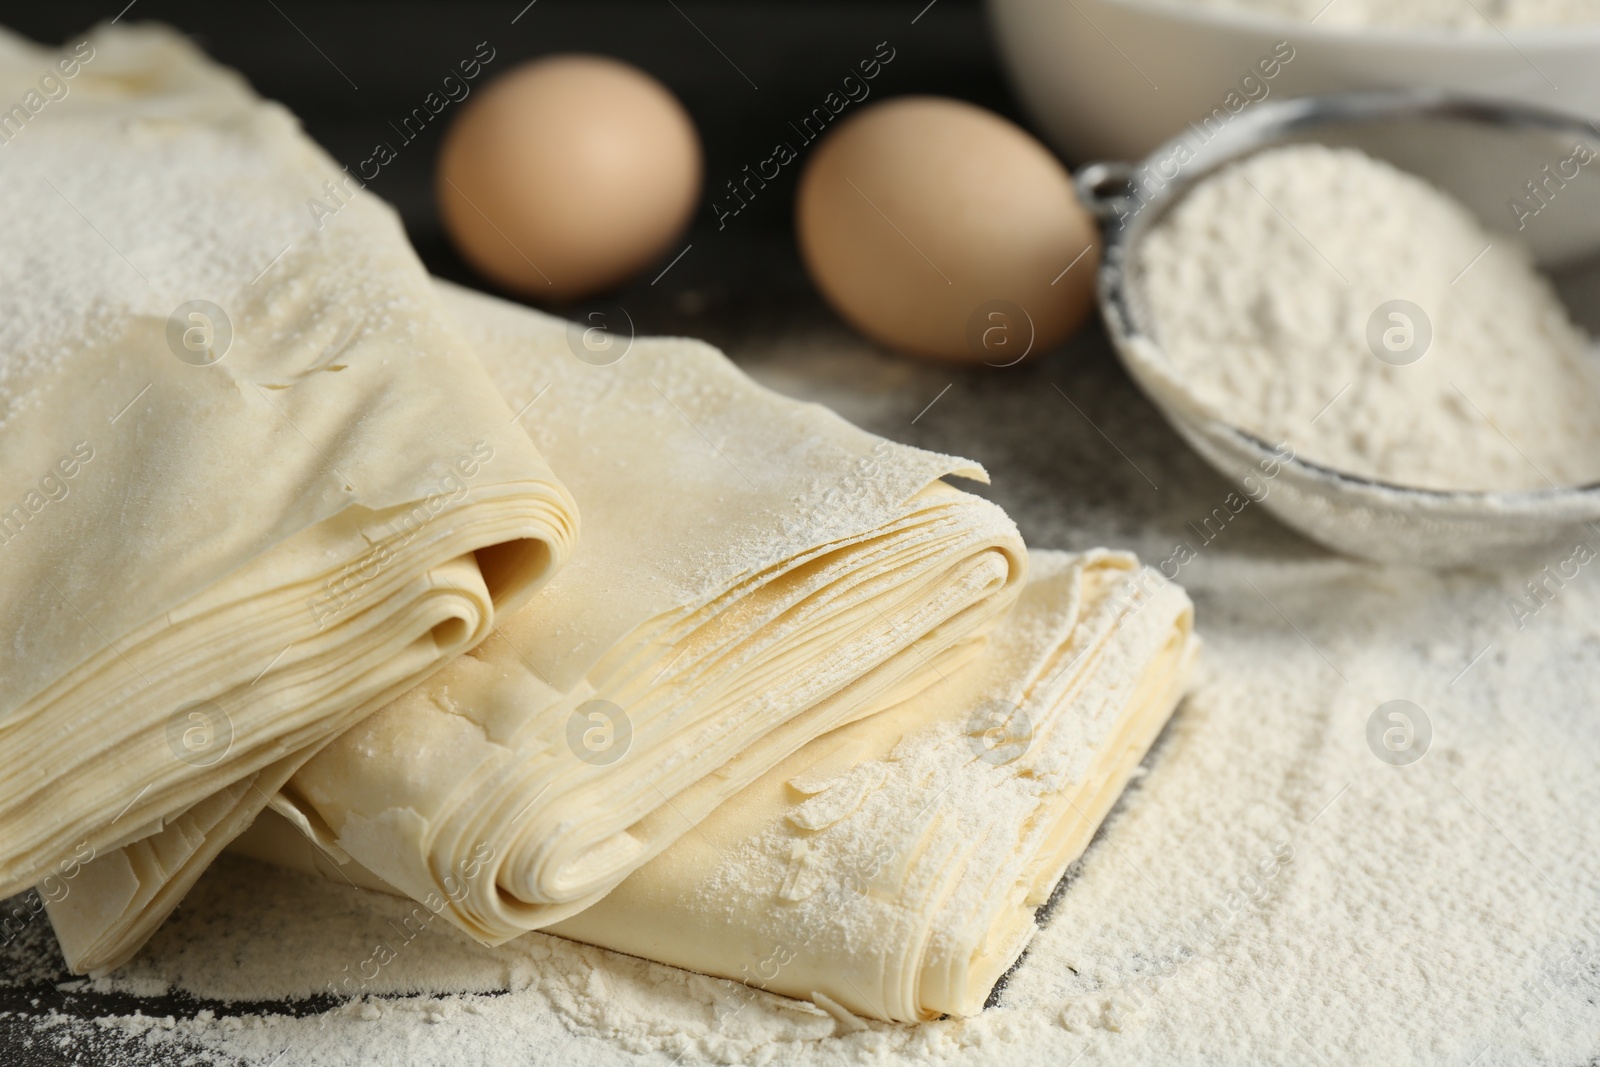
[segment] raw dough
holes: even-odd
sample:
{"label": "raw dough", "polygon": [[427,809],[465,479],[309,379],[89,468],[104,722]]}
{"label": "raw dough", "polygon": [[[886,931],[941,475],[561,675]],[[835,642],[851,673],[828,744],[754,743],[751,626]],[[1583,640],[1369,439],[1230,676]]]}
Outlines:
{"label": "raw dough", "polygon": [[[464,335],[512,405],[532,404],[524,423],[580,500],[585,530],[571,563],[487,641],[328,746],[284,786],[272,804],[340,860],[350,856],[482,941],[496,944],[584,909],[687,831],[715,806],[816,735],[925,687],[963,661],[1020,591],[1027,559],[1015,527],[998,507],[942,483],[945,474],[983,475],[970,462],[900,446],[859,430],[822,407],[789,401],[755,385],[710,345],[679,339],[637,339],[613,365],[593,365],[575,357],[565,321],[440,283]],[[166,890],[155,900],[138,873],[104,896],[84,892],[83,877],[52,915],[67,961],[77,970],[105,970],[134,952],[236,827],[231,824],[175,844],[159,865]],[[609,729],[613,749],[589,753],[584,740]]]}
{"label": "raw dough", "polygon": [[[58,54],[0,33],[0,99],[9,103],[0,190],[8,207],[0,270],[7,312],[0,322],[0,612],[9,628],[0,658],[0,897],[93,854],[148,869],[177,837],[236,819],[256,785],[270,789],[313,749],[489,634],[497,613],[519,606],[567,554],[577,532],[574,506],[450,324],[390,208],[349,186],[331,218],[307,210],[342,175],[287,115],[169,31],[104,27],[79,49]],[[193,320],[181,306],[198,299],[225,309]]]}
{"label": "raw dough", "polygon": [[[812,737],[936,679],[937,664],[957,661],[1011,604],[1021,587],[1026,558],[1014,526],[996,506],[941,483],[947,473],[982,474],[968,462],[882,441],[820,407],[790,401],[756,386],[708,344],[678,339],[641,339],[613,366],[588,366],[567,350],[566,323],[491,298],[450,288],[448,301],[496,383],[511,400],[548,390],[532,432],[580,500],[586,531],[571,565],[484,645],[337,740],[292,778],[281,806],[318,836],[419,900],[431,893],[453,899],[445,914],[484,942],[496,943],[580,911],[692,827],[713,807]],[[628,748],[615,762],[579,757],[597,699],[621,709],[632,731]],[[461,877],[462,865],[492,852],[481,877]]]}
{"label": "raw dough", "polygon": [[981,658],[895,708],[819,737],[764,775],[592,908],[551,928],[550,932],[781,993],[875,1018],[905,1022],[979,1013],[996,982],[1018,958],[1035,932],[1034,914],[1085,847],[1176,705],[1193,660],[1192,608],[1184,592],[1123,553],[1094,552],[1084,556],[1035,551],[1025,594]]}
{"label": "raw dough", "polygon": [[[1125,553],[1033,551],[1028,586],[981,655],[900,704],[814,739],[749,785],[593,906],[547,931],[811,1001],[835,1016],[848,1012],[902,1023],[979,1012],[993,987],[1033,938],[1035,912],[1083,850],[1171,713],[1185,686],[1197,648],[1188,596]],[[288,824],[274,816],[260,820],[239,843],[255,858],[397,893],[355,863],[339,866],[307,846]],[[742,1010],[748,995],[718,1004],[718,1016]]]}

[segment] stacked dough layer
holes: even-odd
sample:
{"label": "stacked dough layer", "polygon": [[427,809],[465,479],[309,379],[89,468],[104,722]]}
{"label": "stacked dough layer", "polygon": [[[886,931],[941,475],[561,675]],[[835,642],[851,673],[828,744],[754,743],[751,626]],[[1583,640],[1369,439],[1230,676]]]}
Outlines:
{"label": "stacked dough layer", "polygon": [[[1023,596],[1028,559],[1014,526],[997,507],[943,481],[984,475],[972,463],[894,444],[754,385],[708,345],[673,339],[616,340],[620,358],[597,361],[567,323],[425,279],[388,211],[364,193],[342,197],[335,218],[302,207],[334,171],[285,116],[171,36],[150,31],[107,31],[94,39],[100,64],[0,184],[83,170],[89,211],[117,219],[115,170],[138,202],[192,210],[172,234],[132,223],[108,260],[72,236],[60,284],[28,275],[22,256],[0,254],[0,275],[28,300],[61,303],[70,290],[99,294],[86,329],[72,332],[31,315],[5,325],[13,353],[0,377],[6,475],[51,455],[68,398],[97,405],[129,395],[103,453],[110,488],[87,482],[0,595],[28,619],[8,654],[25,696],[0,725],[11,761],[0,776],[0,871],[13,889],[71,858],[75,887],[49,911],[71,967],[103,972],[135,953],[224,846],[234,847],[412,896],[486,944],[540,928],[890,1020],[973,1012],[1028,940],[1033,912],[1087,841],[1173,706],[1192,656],[1187,598],[1123,556],[1042,554]],[[166,321],[175,290],[227,305],[235,340],[224,359],[197,367],[171,347]],[[213,762],[174,746],[221,708],[229,745]],[[45,56],[0,41],[0,85]],[[573,504],[541,458],[563,473],[586,518],[576,549]],[[40,205],[42,234],[68,228]]]}
{"label": "stacked dough layer", "polygon": [[[318,838],[419,900],[431,892],[450,901],[446,914],[478,939],[494,944],[579,911],[699,822],[712,808],[806,740],[863,713],[877,698],[930,684],[932,664],[961,655],[1014,601],[1025,569],[1016,527],[994,505],[946,486],[938,478],[971,465],[876,439],[818,406],[797,404],[759,388],[709,345],[683,340],[640,339],[615,365],[592,366],[573,358],[564,323],[455,288],[447,300],[490,374],[508,396],[541,394],[535,439],[564,472],[585,516],[585,536],[568,567],[482,646],[335,741],[291,780],[278,807]],[[473,857],[493,853],[477,877],[461,876]]]}
{"label": "stacked dough layer", "polygon": [[[584,534],[568,565],[484,643],[339,737],[284,783],[270,803],[337,859],[352,859],[415,899],[440,901],[445,916],[484,942],[499,942],[564,918],[591,904],[761,773],[818,734],[921,689],[968,656],[1020,592],[1027,560],[1014,526],[996,506],[943,484],[945,474],[983,475],[971,463],[887,442],[855,428],[825,409],[783,399],[755,385],[713,348],[691,340],[639,339],[618,362],[597,366],[575,357],[563,321],[446,285],[440,289],[464,336],[508,399],[539,397],[521,420],[567,480],[584,513]],[[134,953],[249,815],[168,832],[157,856],[104,858],[86,866],[71,895],[50,912],[73,969],[104,971]],[[240,800],[259,811],[273,790],[262,787]]]}
{"label": "stacked dough layer", "polygon": [[1034,915],[1097,829],[1178,702],[1195,650],[1191,604],[1181,590],[1124,554],[1034,552],[1029,586],[982,656],[899,705],[817,738],[746,788],[594,907],[550,929],[554,933],[874,1018],[908,1022],[979,1012],[996,983],[1021,954],[1035,930]]}
{"label": "stacked dough layer", "polygon": [[[982,653],[950,668],[919,693],[813,740],[745,787],[593,906],[547,929],[552,933],[817,1003],[850,1027],[849,1013],[901,1023],[976,1013],[1033,937],[1037,912],[1098,829],[1182,695],[1198,649],[1190,603],[1183,591],[1124,553],[1034,551],[1027,588]],[[399,893],[359,863],[340,863],[310,845],[289,823],[269,813],[237,845],[241,853],[345,883]]]}
{"label": "stacked dough layer", "polygon": [[0,611],[9,627],[0,662],[0,896],[94,852],[149,866],[146,843],[246,816],[253,787],[271,789],[320,745],[487,636],[499,613],[520,605],[567,555],[577,532],[573,504],[449,322],[390,209],[366,194],[351,194],[335,222],[319,230],[305,205],[339,169],[301,134],[291,117],[167,32],[110,30],[93,35],[66,82],[56,54],[0,38],[0,94],[27,101],[46,72],[71,91],[41,106],[5,145],[0,190],[10,210],[0,266],[8,313],[0,322],[0,485],[20,495],[5,514]]}
{"label": "stacked dough layer", "polygon": [[[800,717],[807,743],[773,762],[766,755],[802,732],[791,726],[655,810],[672,844],[583,911],[519,901],[482,905],[480,882],[504,898],[515,860],[484,865],[497,876],[403,885],[393,857],[415,854],[417,837],[363,850],[315,847],[277,815],[261,819],[234,848],[255,858],[421,899],[483,941],[500,941],[517,923],[860,1014],[901,1022],[976,1011],[1031,938],[1034,914],[1085,846],[1176,705],[1195,655],[1191,605],[1182,591],[1125,554],[1034,552],[1022,597],[985,641],[964,640],[920,660],[895,686],[855,686],[822,705],[839,727],[817,735],[818,717]],[[376,715],[336,743],[340,764],[308,767],[324,791],[353,776],[386,778],[391,803],[432,795],[419,780],[467,781],[496,758],[468,723],[519,713],[497,701],[530,681],[507,653],[484,686],[472,684],[475,655],[408,695],[394,723]],[[504,386],[513,367],[582,393],[585,376],[549,353],[550,320],[482,297],[452,294],[483,359]],[[485,828],[484,809],[512,810],[526,797],[553,822],[532,840],[483,834],[495,858],[560,841],[562,813],[542,791],[566,784],[559,772],[536,778],[526,770],[554,757],[522,749],[513,772],[451,823]],[[685,371],[748,394],[752,423],[769,427],[818,418],[818,410],[763,394],[704,346],[659,341],[641,349],[637,375],[665,355],[691,361]],[[586,514],[586,537],[571,566],[507,626],[535,637],[537,604],[557,603],[591,561],[607,571],[634,565],[628,554],[586,557],[589,535],[604,539],[610,524],[601,489],[620,474],[595,479],[592,455],[569,480]],[[669,421],[620,384],[582,406],[597,430],[623,418],[659,432]],[[728,455],[756,461],[766,435],[730,430],[713,438]],[[525,704],[558,735],[559,713],[598,689],[587,685],[564,703]],[[642,837],[659,825],[647,819],[613,847],[633,858],[658,851]],[[469,833],[454,832],[457,852],[435,851],[458,872],[475,868]],[[741,521],[738,502],[701,500],[715,526]],[[619,471],[650,464],[648,449],[622,448]],[[589,826],[600,810],[572,807],[568,825]],[[397,760],[403,734],[430,738]],[[647,661],[670,664],[676,646],[668,644]],[[791,444],[781,431],[767,442],[781,454]],[[650,495],[648,471],[628,491]],[[639,772],[631,753],[614,766]],[[440,773],[424,766],[429,758],[449,765]],[[569,470],[553,441],[552,462]]]}

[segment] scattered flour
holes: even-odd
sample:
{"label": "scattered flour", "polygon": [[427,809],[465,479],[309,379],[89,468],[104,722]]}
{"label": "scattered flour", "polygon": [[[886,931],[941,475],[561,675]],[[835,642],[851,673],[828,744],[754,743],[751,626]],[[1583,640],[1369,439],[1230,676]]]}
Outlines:
{"label": "scattered flour", "polygon": [[1430,27],[1489,32],[1503,28],[1600,23],[1600,0],[1413,0],[1216,0],[1171,0],[1179,6],[1195,6],[1265,15],[1315,23],[1325,27]]}
{"label": "scattered flour", "polygon": [[[1208,639],[1201,680],[992,1007],[976,1018],[910,1026],[845,1026],[815,1007],[761,994],[749,1002],[730,984],[533,933],[491,951],[438,923],[403,943],[400,901],[230,859],[216,867],[127,971],[90,985],[89,994],[171,987],[210,999],[172,1018],[113,1008],[91,1021],[50,1010],[28,1023],[42,1042],[118,1042],[131,1058],[258,1065],[615,1063],[988,1064],[1203,1064],[1316,1063],[1579,1065],[1600,1054],[1600,787],[1593,771],[1600,754],[1591,693],[1600,682],[1600,588],[1585,574],[1520,629],[1504,607],[1516,577],[1394,571],[1328,557],[1254,560],[1211,547],[1183,571]],[[1368,717],[1393,697],[1416,701],[1433,727],[1428,752],[1412,766],[1388,766],[1368,748]],[[300,1015],[214,1002],[314,995],[351,969],[375,974],[365,996],[333,1006],[313,999]],[[386,965],[367,965],[378,943],[395,949]]]}
{"label": "scattered flour", "polygon": [[1422,180],[1354,150],[1302,144],[1265,151],[1221,171],[1196,187],[1150,232],[1139,262],[1159,341],[1176,372],[1215,416],[1272,443],[1289,440],[1303,459],[1389,483],[1444,490],[1536,489],[1600,482],[1600,363],[1522,247],[1486,233],[1466,209]]}

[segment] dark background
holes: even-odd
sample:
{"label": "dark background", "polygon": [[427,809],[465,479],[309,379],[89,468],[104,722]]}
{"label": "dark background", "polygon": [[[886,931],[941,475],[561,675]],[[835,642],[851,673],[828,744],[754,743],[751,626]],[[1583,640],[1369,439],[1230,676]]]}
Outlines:
{"label": "dark background", "polygon": [[[1023,120],[1000,68],[983,8],[973,0],[858,0],[830,3],[668,0],[498,0],[494,2],[348,2],[135,0],[121,21],[164,21],[189,35],[215,59],[242,72],[260,94],[286,104],[330,155],[353,171],[380,140],[396,144],[399,155],[367,187],[400,209],[410,236],[430,271],[453,280],[486,287],[453,251],[442,232],[433,199],[433,167],[439,139],[459,105],[452,104],[414,142],[401,146],[393,127],[484,41],[496,51],[474,88],[529,59],[549,53],[587,51],[625,59],[657,77],[685,103],[700,131],[706,159],[706,186],[691,233],[619,295],[642,333],[693,333],[728,347],[748,317],[787,317],[815,302],[792,241],[792,200],[799,166],[791,166],[720,233],[708,204],[743,165],[765,158],[789,129],[885,40],[896,55],[872,83],[869,101],[913,92],[957,96]],[[58,44],[118,15],[127,0],[69,1],[16,7],[1,18],[11,29],[44,43]],[[648,284],[688,242],[695,247],[656,288]]]}

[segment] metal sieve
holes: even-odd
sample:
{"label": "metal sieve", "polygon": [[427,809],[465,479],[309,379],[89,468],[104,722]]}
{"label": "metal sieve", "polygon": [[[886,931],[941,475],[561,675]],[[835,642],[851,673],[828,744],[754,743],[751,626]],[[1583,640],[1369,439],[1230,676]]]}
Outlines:
{"label": "metal sieve", "polygon": [[[1385,483],[1335,470],[1299,457],[1286,459],[1271,444],[1216,419],[1194,396],[1163,353],[1141,283],[1138,257],[1143,236],[1198,182],[1222,166],[1273,146],[1307,142],[1354,147],[1431,182],[1469,208],[1492,234],[1511,236],[1530,247],[1541,270],[1552,277],[1574,321],[1593,335],[1600,333],[1600,167],[1600,129],[1559,113],[1426,91],[1349,93],[1251,105],[1219,129],[1190,129],[1138,164],[1096,163],[1079,170],[1078,195],[1100,220],[1105,244],[1098,286],[1101,310],[1119,355],[1137,384],[1194,450],[1233,481],[1259,486],[1269,470],[1272,484],[1260,502],[1291,527],[1338,551],[1383,562],[1436,567],[1523,563],[1574,546],[1600,530],[1600,486],[1493,492],[1439,491]],[[1542,179],[1583,144],[1598,156],[1565,182],[1544,184],[1548,199],[1535,200],[1527,182]],[[1514,213],[1510,201],[1540,205],[1537,214]]]}

